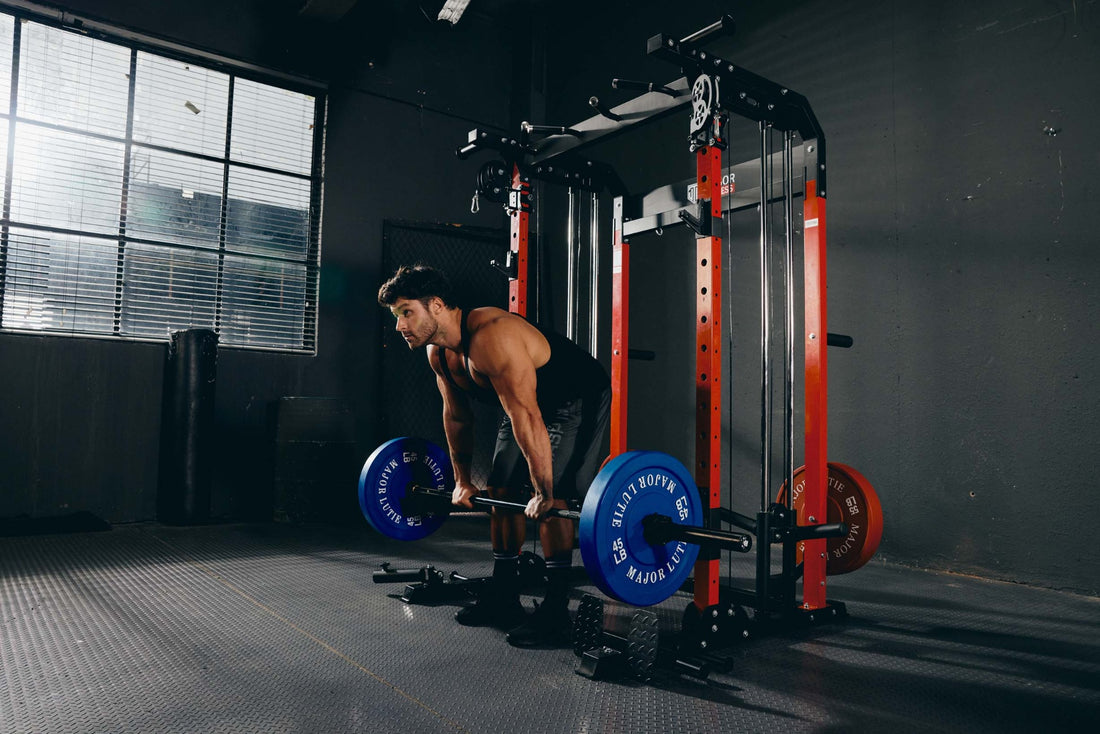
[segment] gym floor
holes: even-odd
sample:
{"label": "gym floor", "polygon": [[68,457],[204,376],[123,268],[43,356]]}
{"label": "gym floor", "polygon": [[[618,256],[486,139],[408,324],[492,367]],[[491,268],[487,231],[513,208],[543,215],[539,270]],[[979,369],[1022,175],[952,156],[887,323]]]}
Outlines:
{"label": "gym floor", "polygon": [[[371,574],[386,560],[396,567],[433,566],[472,575],[488,573],[487,516],[456,516],[435,536],[411,545],[382,538],[368,528],[230,525],[178,528],[149,524],[119,526],[109,531],[0,539],[0,667],[0,732],[646,732],[812,732],[869,731],[1049,732],[1091,730],[1100,716],[1100,599],[895,566],[875,560],[856,573],[831,579],[830,597],[846,603],[850,619],[805,633],[751,638],[728,652],[734,667],[705,681],[663,672],[646,684],[629,678],[592,680],[574,673],[578,660],[571,649],[519,650],[508,646],[499,630],[460,627],[452,619],[457,604],[408,605],[397,599],[404,585],[375,585]],[[677,618],[690,599],[678,595],[660,606],[662,625]]]}

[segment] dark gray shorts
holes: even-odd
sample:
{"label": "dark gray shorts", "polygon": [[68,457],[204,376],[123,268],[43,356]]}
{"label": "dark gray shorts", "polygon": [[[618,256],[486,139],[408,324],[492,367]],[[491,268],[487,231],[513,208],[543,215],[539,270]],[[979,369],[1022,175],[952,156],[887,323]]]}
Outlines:
{"label": "dark gray shorts", "polygon": [[[611,393],[609,388],[589,398],[580,398],[568,401],[549,414],[543,414],[553,453],[553,495],[555,499],[582,500],[596,474],[601,459],[600,450],[609,421]],[[499,426],[491,472],[486,483],[489,487],[509,490],[529,497],[532,489],[528,465],[515,439],[510,419],[505,415]]]}

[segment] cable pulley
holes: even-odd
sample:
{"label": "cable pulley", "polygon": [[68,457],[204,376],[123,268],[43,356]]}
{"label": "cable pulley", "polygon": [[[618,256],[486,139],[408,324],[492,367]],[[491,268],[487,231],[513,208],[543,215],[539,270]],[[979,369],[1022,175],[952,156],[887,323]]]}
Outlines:
{"label": "cable pulley", "polygon": [[479,170],[476,179],[476,191],[477,195],[495,203],[507,203],[510,189],[510,173],[508,165],[504,162],[499,160],[487,161]]}

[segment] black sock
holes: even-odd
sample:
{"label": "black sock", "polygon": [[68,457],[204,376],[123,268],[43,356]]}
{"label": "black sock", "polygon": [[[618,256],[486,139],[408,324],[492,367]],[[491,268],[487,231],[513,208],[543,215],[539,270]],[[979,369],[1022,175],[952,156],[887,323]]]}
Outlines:
{"label": "black sock", "polygon": [[547,588],[544,604],[564,608],[568,605],[571,583],[572,551],[558,554],[546,559],[546,566]]}
{"label": "black sock", "polygon": [[519,590],[519,555],[493,551],[494,563],[492,577],[492,585],[495,592],[502,597],[508,598],[513,597],[518,598]]}

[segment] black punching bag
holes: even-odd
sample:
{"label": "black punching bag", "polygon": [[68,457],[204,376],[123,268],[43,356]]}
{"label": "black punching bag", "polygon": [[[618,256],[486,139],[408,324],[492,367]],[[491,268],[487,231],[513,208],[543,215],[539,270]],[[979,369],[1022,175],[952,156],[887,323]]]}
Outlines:
{"label": "black punching bag", "polygon": [[218,334],[206,328],[172,332],[168,350],[165,374],[159,485],[157,499],[157,518],[160,522],[177,525],[200,524],[208,521],[210,516],[213,457],[214,404]]}

